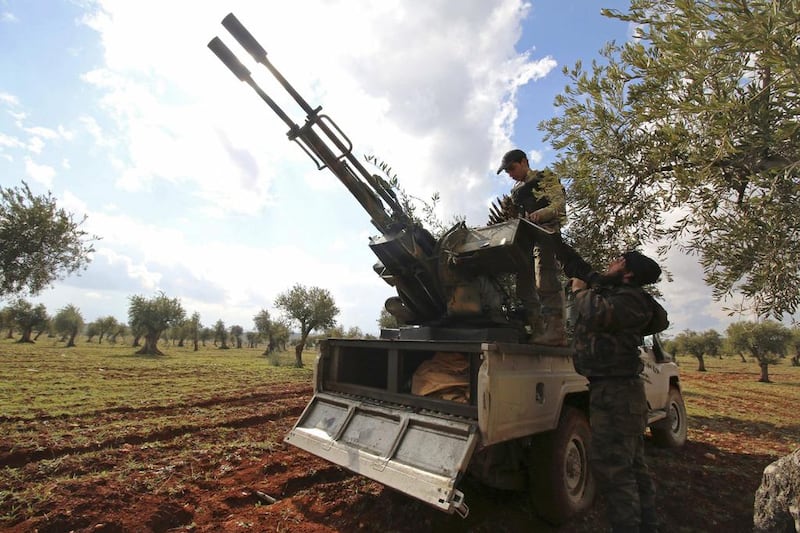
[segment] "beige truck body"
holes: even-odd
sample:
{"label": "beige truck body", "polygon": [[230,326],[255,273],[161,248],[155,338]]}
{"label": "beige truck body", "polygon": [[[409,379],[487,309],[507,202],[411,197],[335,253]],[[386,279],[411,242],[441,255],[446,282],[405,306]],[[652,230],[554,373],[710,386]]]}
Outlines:
{"label": "beige truck body", "polygon": [[[330,339],[323,343],[315,364],[315,395],[286,439],[288,443],[421,500],[445,512],[466,515],[469,511],[457,483],[478,456],[500,456],[504,453],[485,454],[487,450],[504,450],[507,444],[526,446],[540,435],[550,435],[557,430],[566,408],[588,412],[588,381],[574,371],[570,349],[517,343]],[[438,352],[465,354],[469,362],[469,400],[465,403],[411,394],[411,380],[415,368]],[[670,415],[685,417],[682,404],[670,406],[671,390],[681,391],[677,366],[652,337],[646,339],[641,349],[651,423],[664,425]],[[585,454],[586,443],[575,441],[568,453]],[[677,431],[685,433],[685,421],[679,419]]]}

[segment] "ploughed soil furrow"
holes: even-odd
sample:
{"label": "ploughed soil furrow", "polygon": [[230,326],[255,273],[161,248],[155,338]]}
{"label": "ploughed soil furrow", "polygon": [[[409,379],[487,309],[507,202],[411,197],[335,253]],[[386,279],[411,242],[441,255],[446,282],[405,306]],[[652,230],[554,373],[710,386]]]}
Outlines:
{"label": "ploughed soil furrow", "polygon": [[165,405],[146,405],[137,407],[127,406],[119,406],[76,414],[56,414],[36,413],[29,417],[13,416],[0,416],[0,423],[27,422],[33,420],[39,421],[54,420],[89,419],[111,414],[120,414],[160,412],[173,412],[180,409],[203,408],[218,405],[228,405],[233,406],[250,404],[256,402],[269,402],[296,397],[311,397],[312,387],[308,384],[304,384],[291,385],[279,390],[271,390],[263,392],[247,392],[239,391],[239,394],[228,396],[216,396],[192,402],[180,403],[172,403]]}
{"label": "ploughed soil furrow", "polygon": [[84,446],[53,447],[45,449],[16,449],[6,452],[0,452],[0,466],[16,468],[32,462],[43,460],[50,460],[70,454],[81,454],[93,452],[108,448],[114,448],[126,445],[137,445],[173,439],[188,434],[198,433],[212,429],[225,428],[240,429],[259,425],[267,422],[279,420],[289,417],[293,419],[299,416],[305,407],[305,402],[296,405],[280,406],[267,413],[250,416],[228,419],[207,424],[185,424],[163,428],[142,434],[131,434],[118,436]]}

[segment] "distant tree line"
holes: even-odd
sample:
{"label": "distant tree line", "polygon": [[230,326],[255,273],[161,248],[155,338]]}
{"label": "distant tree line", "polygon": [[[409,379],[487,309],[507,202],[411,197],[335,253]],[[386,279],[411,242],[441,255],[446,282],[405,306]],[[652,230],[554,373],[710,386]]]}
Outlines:
{"label": "distant tree line", "polygon": [[755,321],[740,321],[732,323],[727,327],[724,337],[713,329],[699,332],[688,329],[663,342],[666,350],[677,355],[688,355],[696,358],[698,362],[698,371],[706,372],[705,357],[739,356],[746,363],[748,357],[757,362],[760,368],[760,382],[769,382],[769,365],[777,364],[783,359],[788,357],[793,366],[800,366],[800,327],[796,326],[789,328],[773,320]]}
{"label": "distant tree line", "polygon": [[[18,298],[0,310],[0,331],[6,332],[4,338],[11,339],[17,331],[19,343],[33,343],[44,333],[65,343],[66,347],[74,347],[79,336],[85,336],[85,342],[102,344],[104,341],[113,344],[130,340],[132,346],[138,348],[137,355],[163,355],[159,345],[185,347],[189,342],[195,351],[211,342],[218,349],[265,347],[262,355],[268,355],[278,350],[285,351],[288,343],[295,339],[296,366],[303,367],[302,352],[308,343],[314,344],[321,337],[375,337],[364,334],[358,326],[347,329],[336,323],[335,318],[339,311],[330,293],[325,289],[297,284],[276,298],[275,305],[284,315],[273,318],[266,309],[261,309],[253,318],[254,330],[248,331],[238,324],[227,327],[221,318],[210,328],[201,323],[199,312],[194,312],[188,319],[180,301],[161,293],[149,298],[139,295],[130,297],[127,324],[110,315],[87,323],[78,307],[70,304],[59,310],[52,318],[43,304],[34,305],[23,298]],[[300,332],[295,334],[292,327],[297,327]]]}

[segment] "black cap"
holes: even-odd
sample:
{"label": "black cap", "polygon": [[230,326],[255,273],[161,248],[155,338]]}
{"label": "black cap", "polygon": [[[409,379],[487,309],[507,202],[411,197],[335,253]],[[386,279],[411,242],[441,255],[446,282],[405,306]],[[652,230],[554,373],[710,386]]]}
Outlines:
{"label": "black cap", "polygon": [[662,271],[658,264],[652,259],[644,255],[637,251],[630,251],[623,254],[625,261],[625,268],[633,274],[633,280],[639,285],[644,285],[654,283],[659,279]]}
{"label": "black cap", "polygon": [[512,163],[518,163],[527,158],[525,152],[519,149],[513,149],[505,154],[502,159],[501,163],[496,173],[499,174],[504,170]]}

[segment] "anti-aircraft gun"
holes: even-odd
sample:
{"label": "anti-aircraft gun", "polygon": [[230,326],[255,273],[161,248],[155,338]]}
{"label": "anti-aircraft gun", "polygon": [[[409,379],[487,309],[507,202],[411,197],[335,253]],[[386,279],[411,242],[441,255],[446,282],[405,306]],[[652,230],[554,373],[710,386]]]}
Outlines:
{"label": "anti-aircraft gun", "polygon": [[314,162],[319,170],[328,168],[342,182],[370,216],[380,235],[372,238],[369,245],[380,261],[374,267],[378,275],[397,290],[397,296],[387,300],[385,308],[403,324],[423,326],[419,328],[401,329],[401,335],[436,338],[451,336],[515,341],[525,337],[524,313],[507,294],[497,279],[498,274],[529,269],[533,239],[546,230],[522,219],[509,220],[483,228],[469,228],[463,223],[457,224],[438,239],[405,212],[392,188],[380,176],[370,174],[354,154],[352,142],[329,117],[321,113],[321,107],[312,108],[267,58],[267,52],[232,13],[223,18],[222,24],[255,61],[263,65],[292,97],[306,115],[304,124],[299,127],[253,79],[250,72],[217,36],[207,45],[238,78],[248,84],[289,128],[287,138],[297,143]]}
{"label": "anti-aircraft gun", "polygon": [[[370,216],[379,233],[369,244],[379,261],[374,270],[399,294],[387,301],[387,310],[405,324],[396,336],[377,339],[324,339],[314,365],[314,396],[284,441],[418,499],[443,511],[466,516],[469,510],[457,485],[467,469],[479,480],[496,488],[529,490],[538,513],[557,525],[591,505],[595,490],[588,459],[588,393],[586,379],[574,372],[570,348],[527,344],[525,326],[498,280],[504,273],[530,273],[531,245],[547,231],[518,217],[503,221],[496,205],[489,215],[496,224],[475,229],[459,223],[437,239],[407,214],[389,185],[381,178],[370,174],[353,154],[351,142],[332,120],[304,100],[268,60],[265,51],[231,13],[222,23],[256,61],[267,68],[306,114],[305,124],[298,126],[252,79],[249,72],[218,37],[208,45],[239,79],[248,83],[289,128],[288,137],[304,150],[320,170],[327,168],[339,178]],[[681,446],[687,435],[677,367],[654,339],[641,348],[652,433],[670,446]]]}

